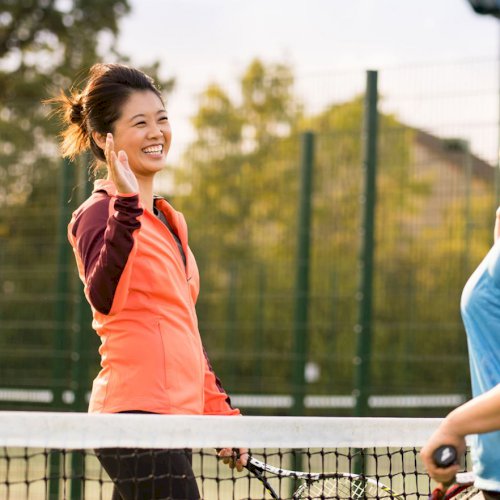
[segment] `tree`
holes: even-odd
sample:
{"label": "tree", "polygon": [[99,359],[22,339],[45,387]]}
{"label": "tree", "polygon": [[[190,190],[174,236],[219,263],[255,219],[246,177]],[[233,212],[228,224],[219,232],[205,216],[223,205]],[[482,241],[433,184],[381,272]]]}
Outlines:
{"label": "tree", "polygon": [[[201,269],[202,285],[198,311],[201,331],[218,372],[231,392],[291,393],[290,379],[298,189],[300,130],[314,130],[316,138],[314,174],[309,324],[309,360],[319,365],[321,376],[309,386],[310,393],[350,395],[353,382],[353,360],[356,351],[354,329],[357,319],[358,266],[362,172],[361,146],[363,115],[363,96],[328,106],[318,114],[306,115],[294,93],[291,69],[254,60],[240,80],[240,95],[233,99],[219,85],[211,84],[201,96],[198,112],[193,119],[197,135],[176,171],[178,192],[174,202],[186,214],[190,227],[190,240]],[[378,186],[373,341],[372,387],[377,394],[432,393],[467,390],[467,374],[463,329],[459,316],[459,295],[471,266],[464,266],[464,256],[476,263],[485,250],[485,235],[482,228],[467,249],[464,213],[467,202],[463,194],[465,175],[458,173],[451,184],[450,171],[441,176],[441,182],[458,186],[451,198],[442,197],[436,175],[445,165],[432,164],[423,169],[416,145],[418,132],[402,123],[394,115],[379,114]],[[489,202],[484,195],[489,188],[477,179],[468,208],[474,221],[487,220]],[[454,370],[445,370],[453,362]]]}
{"label": "tree", "polygon": [[[42,100],[55,94],[61,89],[68,89],[75,80],[82,79],[89,67],[100,59],[102,51],[99,47],[109,45],[106,57],[127,62],[127,57],[116,52],[114,48],[120,19],[130,11],[129,0],[70,0],[63,2],[52,0],[5,0],[0,15],[0,180],[0,205],[16,205],[23,202],[44,173],[48,171],[58,157],[55,138],[58,131],[58,123],[48,119],[48,108],[40,104]],[[159,62],[144,69],[154,77],[158,77]],[[170,90],[173,85],[173,79],[163,82],[165,90]]]}
{"label": "tree", "polygon": [[[46,387],[52,383],[51,367],[53,359],[62,359],[69,364],[70,352],[54,352],[54,333],[57,328],[55,306],[61,298],[56,287],[58,241],[66,235],[58,227],[61,207],[59,198],[61,161],[58,149],[59,124],[50,117],[50,109],[41,102],[84,78],[90,66],[103,58],[127,63],[129,59],[114,49],[120,21],[130,10],[129,0],[3,0],[0,15],[0,285],[3,299],[0,305],[0,320],[2,351],[1,374],[4,385],[40,385]],[[69,292],[64,298],[67,321],[65,333],[67,347],[74,330],[74,303],[81,290],[81,284],[76,282],[75,266],[70,254],[67,272]],[[78,204],[85,178],[85,157],[78,165],[65,171],[73,187],[66,200],[69,211]],[[168,91],[174,84],[173,79],[162,81],[158,78],[159,62],[143,69]],[[67,379],[57,382],[69,387]]]}
{"label": "tree", "polygon": [[108,0],[104,1],[78,0],[59,2],[52,0],[31,0],[23,1],[5,0],[0,18],[0,171],[2,179],[0,186],[0,206],[21,204],[31,192],[35,183],[51,168],[57,155],[54,138],[57,133],[57,125],[52,121],[47,120],[47,109],[40,104],[42,100],[61,88],[68,88],[76,76],[98,59],[97,40],[106,34],[113,39],[118,33],[118,20],[129,11],[128,0]]}
{"label": "tree", "polygon": [[[190,229],[190,240],[203,273],[203,290],[211,290],[208,295],[203,294],[198,307],[207,346],[218,371],[229,374],[224,379],[235,381],[242,370],[247,373],[258,364],[251,360],[236,363],[236,353],[243,348],[248,352],[256,352],[257,336],[238,336],[237,330],[254,330],[256,315],[261,318],[267,314],[262,308],[257,291],[264,281],[269,263],[278,262],[285,279],[266,283],[268,293],[271,287],[279,294],[283,294],[283,282],[288,293],[289,277],[292,270],[287,264],[282,267],[280,262],[289,262],[289,245],[283,245],[283,239],[288,239],[293,230],[289,222],[296,209],[293,203],[282,204],[278,193],[297,191],[297,177],[290,173],[289,157],[296,161],[299,146],[294,132],[300,120],[301,108],[293,92],[293,74],[288,66],[280,64],[266,64],[256,59],[249,64],[240,81],[240,96],[234,100],[218,85],[211,83],[200,96],[199,109],[193,120],[197,136],[186,152],[182,168],[175,169],[177,190],[187,196],[177,196],[175,202],[186,213]],[[221,348],[227,352],[225,362],[219,366],[217,361]],[[283,316],[283,330],[287,328],[288,318]],[[286,309],[278,308],[276,314],[281,310],[286,316]],[[242,293],[242,289],[254,292]]]}

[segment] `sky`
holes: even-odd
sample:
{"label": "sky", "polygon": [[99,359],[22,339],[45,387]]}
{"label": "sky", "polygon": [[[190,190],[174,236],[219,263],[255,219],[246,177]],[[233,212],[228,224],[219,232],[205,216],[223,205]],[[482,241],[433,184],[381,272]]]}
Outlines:
{"label": "sky", "polygon": [[[500,19],[474,13],[467,0],[158,0],[130,0],[132,12],[122,20],[118,48],[131,57],[132,64],[141,65],[160,60],[162,76],[176,78],[176,89],[167,97],[171,122],[178,145],[173,154],[179,154],[182,147],[192,136],[189,120],[196,110],[196,95],[211,81],[231,88],[253,58],[259,58],[268,63],[287,62],[298,78],[298,93],[311,108],[318,108],[334,97],[340,100],[363,88],[364,72],[369,69],[393,70],[385,80],[388,93],[413,86],[416,74],[396,69],[421,65],[430,65],[425,78],[433,80],[434,90],[452,85],[457,96],[473,86],[489,94],[489,100],[462,100],[461,107],[450,101],[447,112],[445,98],[439,105],[449,122],[457,123],[457,108],[463,108],[461,118],[468,123],[489,123],[490,133],[470,138],[484,158],[496,155],[498,130],[492,131],[498,122],[498,79],[500,63]],[[386,105],[390,111],[398,112],[412,121],[410,104],[394,100]],[[437,117],[434,106],[428,118],[421,109],[416,125],[423,126]],[[329,78],[340,74],[356,76],[335,79],[335,95],[327,89]],[[466,68],[457,61],[477,61]]]}

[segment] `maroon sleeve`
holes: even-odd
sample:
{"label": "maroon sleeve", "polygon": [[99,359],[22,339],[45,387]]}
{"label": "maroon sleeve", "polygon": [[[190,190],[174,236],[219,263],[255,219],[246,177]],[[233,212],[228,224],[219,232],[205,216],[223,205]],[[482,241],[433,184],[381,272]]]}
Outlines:
{"label": "maroon sleeve", "polygon": [[240,413],[239,409],[233,407],[229,397],[222,386],[220,379],[216,375],[213,369],[205,349],[203,348],[206,369],[205,370],[205,376],[204,391],[205,401],[204,414],[235,415],[239,415]]}
{"label": "maroon sleeve", "polygon": [[143,210],[139,205],[139,195],[125,197],[117,196],[114,203],[115,214],[109,216],[109,209],[110,197],[104,193],[97,193],[95,202],[89,205],[77,215],[72,231],[77,243],[77,249],[84,267],[85,280],[87,287],[89,300],[95,309],[104,314],[108,314],[111,310],[118,285],[129,256],[134,246],[134,231],[140,228],[141,224],[138,218],[142,215]]}

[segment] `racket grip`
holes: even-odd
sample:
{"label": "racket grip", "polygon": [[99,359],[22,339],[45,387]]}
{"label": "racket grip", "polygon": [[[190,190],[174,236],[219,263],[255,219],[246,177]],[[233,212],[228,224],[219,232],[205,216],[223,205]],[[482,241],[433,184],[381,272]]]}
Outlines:
{"label": "racket grip", "polygon": [[436,449],[433,453],[433,460],[437,467],[441,468],[445,468],[458,463],[458,455],[457,450],[454,446],[450,445],[442,445]]}

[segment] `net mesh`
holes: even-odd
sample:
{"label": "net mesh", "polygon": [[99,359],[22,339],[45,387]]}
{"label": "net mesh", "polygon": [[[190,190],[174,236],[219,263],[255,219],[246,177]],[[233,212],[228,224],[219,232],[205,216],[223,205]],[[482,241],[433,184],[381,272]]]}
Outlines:
{"label": "net mesh", "polygon": [[[378,419],[263,417],[210,417],[139,415],[98,415],[27,412],[0,412],[0,498],[9,500],[72,499],[190,499],[346,498],[427,498],[433,486],[419,459],[418,450],[439,423],[436,419]],[[261,475],[273,491],[267,488],[254,472],[231,470],[218,456],[218,450],[227,447],[248,447],[252,456],[273,468],[285,469],[285,473],[277,475],[263,470]],[[286,476],[286,469],[308,473],[299,478],[295,475]],[[316,478],[316,473],[328,475]]]}

